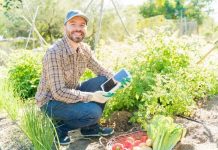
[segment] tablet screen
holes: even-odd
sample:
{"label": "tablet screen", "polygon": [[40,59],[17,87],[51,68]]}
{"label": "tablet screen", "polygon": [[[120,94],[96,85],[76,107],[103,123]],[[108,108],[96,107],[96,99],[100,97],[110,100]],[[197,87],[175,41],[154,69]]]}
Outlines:
{"label": "tablet screen", "polygon": [[124,69],[120,70],[116,75],[115,73],[114,79],[119,82],[122,82],[123,79],[129,77],[130,77],[130,76],[129,72]]}
{"label": "tablet screen", "polygon": [[103,90],[106,92],[108,92],[114,88],[118,83],[111,78],[111,79],[106,82],[102,85]]}

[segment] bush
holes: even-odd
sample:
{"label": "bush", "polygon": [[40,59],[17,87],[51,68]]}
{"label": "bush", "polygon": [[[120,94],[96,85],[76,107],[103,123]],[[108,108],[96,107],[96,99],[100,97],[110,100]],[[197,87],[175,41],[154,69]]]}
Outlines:
{"label": "bush", "polygon": [[188,116],[192,114],[193,108],[197,107],[195,102],[210,95],[213,95],[217,93],[217,81],[216,77],[213,72],[209,70],[200,68],[202,67],[194,66],[196,67],[182,68],[176,73],[164,75],[157,75],[155,79],[155,84],[150,91],[144,92],[139,107],[138,105],[139,110],[136,114],[137,117],[141,118],[142,122],[146,118],[151,118],[154,114],[175,115],[183,115]]}
{"label": "bush", "polygon": [[[135,55],[134,59],[129,66],[131,66],[130,70],[133,78],[133,82],[131,83],[131,87],[123,91],[120,91],[115,98],[117,103],[116,107],[118,107],[118,109],[123,108],[133,110],[137,109],[139,101],[142,97],[143,92],[152,90],[151,89],[151,87],[155,85],[155,78],[157,74],[162,74],[162,75],[175,72],[181,68],[189,65],[189,59],[188,54],[183,53],[179,53],[178,50],[179,49],[183,48],[183,46],[179,45],[171,40],[166,42],[166,38],[162,35],[158,35],[160,36],[143,41],[145,45],[145,50],[140,50],[136,56]],[[151,44],[155,41],[155,45]],[[187,50],[187,47],[182,50]]]}
{"label": "bush", "polygon": [[18,96],[22,98],[23,99],[27,99],[35,96],[35,95],[39,81],[41,72],[41,67],[42,55],[41,53],[37,53],[26,51],[25,52],[18,56],[16,56],[15,60],[9,69],[9,80],[13,86],[14,89],[17,94],[18,92]]}
{"label": "bush", "polygon": [[123,90],[118,91],[113,100],[109,102],[107,109],[105,113],[107,115],[111,112],[117,110],[127,110],[135,113],[135,117],[132,118],[133,121],[143,122],[144,120],[149,119],[154,115],[158,114],[173,115],[181,114],[182,115],[190,115],[198,100],[213,94],[217,93],[217,76],[214,72],[200,66],[195,65],[192,61],[190,50],[193,50],[193,44],[187,44],[181,43],[177,40],[164,35],[158,35],[142,41],[145,45],[145,50],[141,50],[131,63],[131,67],[130,69],[133,79],[131,86]]}

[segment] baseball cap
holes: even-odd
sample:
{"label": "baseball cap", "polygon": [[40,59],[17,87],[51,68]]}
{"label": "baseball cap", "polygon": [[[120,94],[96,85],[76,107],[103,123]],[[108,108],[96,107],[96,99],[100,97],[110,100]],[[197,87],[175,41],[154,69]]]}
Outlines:
{"label": "baseball cap", "polygon": [[70,10],[67,14],[65,18],[64,23],[65,24],[71,19],[74,17],[78,16],[84,18],[87,24],[89,20],[88,18],[82,11],[78,10]]}

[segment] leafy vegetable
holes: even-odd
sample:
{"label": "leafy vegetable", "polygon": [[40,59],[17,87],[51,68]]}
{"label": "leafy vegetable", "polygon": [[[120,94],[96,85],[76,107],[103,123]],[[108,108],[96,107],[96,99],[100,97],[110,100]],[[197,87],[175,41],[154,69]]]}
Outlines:
{"label": "leafy vegetable", "polygon": [[172,118],[170,117],[166,117],[162,115],[156,115],[151,121],[147,128],[148,136],[152,139],[153,143],[152,148],[153,146],[153,150],[172,150],[172,149],[181,138],[185,135],[186,131],[187,130],[180,125],[175,123],[174,123]]}

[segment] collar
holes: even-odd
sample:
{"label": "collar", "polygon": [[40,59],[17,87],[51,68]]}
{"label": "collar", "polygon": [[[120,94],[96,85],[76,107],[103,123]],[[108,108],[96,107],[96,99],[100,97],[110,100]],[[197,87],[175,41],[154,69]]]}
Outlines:
{"label": "collar", "polygon": [[69,40],[66,34],[65,34],[63,38],[63,41],[66,48],[66,50],[69,55],[75,54],[79,53],[77,54],[83,54],[83,48],[82,43],[79,43],[79,45],[77,49],[73,49],[69,42]]}

